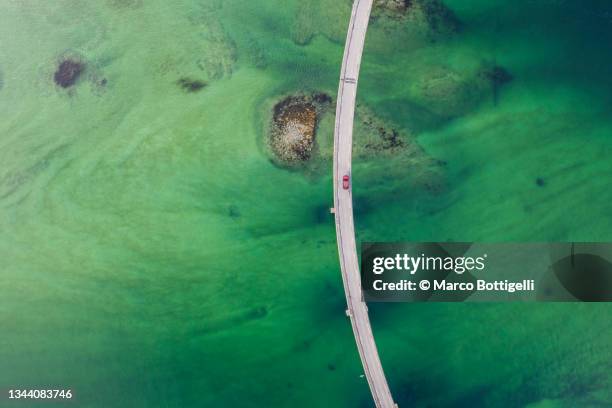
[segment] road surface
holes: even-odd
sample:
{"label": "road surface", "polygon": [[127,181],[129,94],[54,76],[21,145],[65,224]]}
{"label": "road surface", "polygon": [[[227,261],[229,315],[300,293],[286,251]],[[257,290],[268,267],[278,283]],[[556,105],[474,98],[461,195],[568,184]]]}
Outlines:
{"label": "road surface", "polygon": [[348,309],[347,313],[350,318],[357,346],[373,399],[377,408],[392,408],[396,407],[389,389],[379,357],[369,320],[367,307],[363,299],[355,238],[351,189],[346,190],[342,188],[342,176],[351,174],[353,122],[358,78],[362,53],[373,0],[354,0],[343,58],[337,103],[334,139],[334,163],[333,167],[334,183],[334,206],[337,240],[340,263]]}

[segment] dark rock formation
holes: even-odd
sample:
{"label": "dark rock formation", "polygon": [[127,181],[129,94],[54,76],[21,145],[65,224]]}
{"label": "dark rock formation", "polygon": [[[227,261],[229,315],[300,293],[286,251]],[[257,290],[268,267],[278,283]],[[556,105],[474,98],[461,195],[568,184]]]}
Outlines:
{"label": "dark rock formation", "polygon": [[429,25],[434,32],[441,32],[450,31],[455,32],[459,30],[461,25],[460,22],[454,13],[440,0],[414,0],[422,9],[426,19]]}
{"label": "dark rock formation", "polygon": [[177,82],[177,83],[185,92],[190,93],[194,93],[200,91],[207,86],[207,83],[204,81],[189,78],[185,77],[181,77]]}
{"label": "dark rock formation", "polygon": [[313,209],[314,222],[318,224],[321,224],[329,222],[331,216],[329,204],[327,203],[323,203],[325,204],[316,205]]}
{"label": "dark rock formation", "polygon": [[496,65],[492,67],[482,71],[482,75],[489,80],[495,85],[498,86],[503,85],[510,82],[514,79],[513,75],[504,68],[500,66]]}
{"label": "dark rock formation", "polygon": [[354,152],[355,156],[367,156],[372,154],[379,155],[385,153],[396,153],[406,147],[406,141],[407,135],[402,136],[398,130],[389,126],[381,119],[375,115],[369,110],[359,105],[356,110],[357,122],[355,126],[355,133],[354,137],[356,142],[354,148]]}
{"label": "dark rock formation", "polygon": [[489,81],[492,87],[493,93],[493,100],[495,105],[498,104],[500,88],[504,85],[510,82],[514,79],[513,75],[509,73],[506,69],[498,65],[491,66],[493,67],[486,68],[481,71],[481,75],[485,80]]}
{"label": "dark rock formation", "polygon": [[77,60],[71,59],[66,59],[61,61],[57,69],[54,74],[54,80],[57,85],[63,88],[68,88],[74,85],[84,71],[86,66],[83,62]]}
{"label": "dark rock formation", "polygon": [[320,92],[322,93],[317,93],[312,96],[313,100],[318,103],[321,104],[329,104],[332,102],[332,98],[330,95]]}
{"label": "dark rock formation", "polygon": [[236,219],[241,217],[241,213],[237,206],[235,205],[230,205],[228,208],[228,213],[229,217]]}

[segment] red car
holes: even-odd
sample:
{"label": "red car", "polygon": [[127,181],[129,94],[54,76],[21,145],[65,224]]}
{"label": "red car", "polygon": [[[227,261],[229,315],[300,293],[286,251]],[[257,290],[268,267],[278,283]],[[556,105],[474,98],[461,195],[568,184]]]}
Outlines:
{"label": "red car", "polygon": [[342,179],[342,183],[343,189],[348,190],[350,186],[350,179],[349,175],[344,175]]}

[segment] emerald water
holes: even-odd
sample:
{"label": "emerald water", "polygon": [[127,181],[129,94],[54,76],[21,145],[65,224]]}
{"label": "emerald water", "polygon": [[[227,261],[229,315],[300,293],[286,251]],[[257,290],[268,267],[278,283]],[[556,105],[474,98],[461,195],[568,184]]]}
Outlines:
{"label": "emerald water", "polygon": [[[327,212],[332,200],[330,175],[290,171],[271,164],[263,146],[271,99],[303,90],[335,93],[351,2],[334,0],[195,0],[3,1],[0,8],[0,388],[71,387],[78,407],[368,407],[372,405],[350,328],[338,266],[333,221]],[[353,172],[359,240],[612,241],[610,178],[612,174],[612,79],[609,74],[612,9],[608,1],[447,0],[462,26],[458,33],[442,38],[416,38],[409,24],[377,19],[371,24],[362,67],[359,101],[387,123],[411,136],[429,156],[444,162],[433,177],[404,157],[369,157],[356,160]],[[400,406],[437,407],[604,407],[612,402],[612,318],[608,304],[375,304],[369,310],[389,383]],[[469,77],[485,62],[503,66],[515,79],[479,98],[470,98],[470,89],[461,88],[445,103],[422,97],[423,78],[440,69]],[[53,83],[57,61],[66,56],[86,62],[86,71],[75,86],[64,90]],[[207,82],[200,92],[187,92],[177,84],[181,77]],[[330,140],[330,126],[321,124],[317,138]]]}

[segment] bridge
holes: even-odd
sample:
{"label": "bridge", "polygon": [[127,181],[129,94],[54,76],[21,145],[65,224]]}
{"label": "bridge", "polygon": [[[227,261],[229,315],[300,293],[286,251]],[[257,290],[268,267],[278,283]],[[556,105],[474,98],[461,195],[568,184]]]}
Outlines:
{"label": "bridge", "polygon": [[381,363],[369,319],[367,305],[363,300],[355,237],[351,188],[343,189],[342,178],[351,174],[353,125],[357,87],[361,58],[373,0],[354,0],[342,63],[336,111],[334,138],[333,173],[335,225],[340,264],[347,303],[347,314],[350,319],[357,347],[376,408],[393,408],[398,406],[394,403]]}

